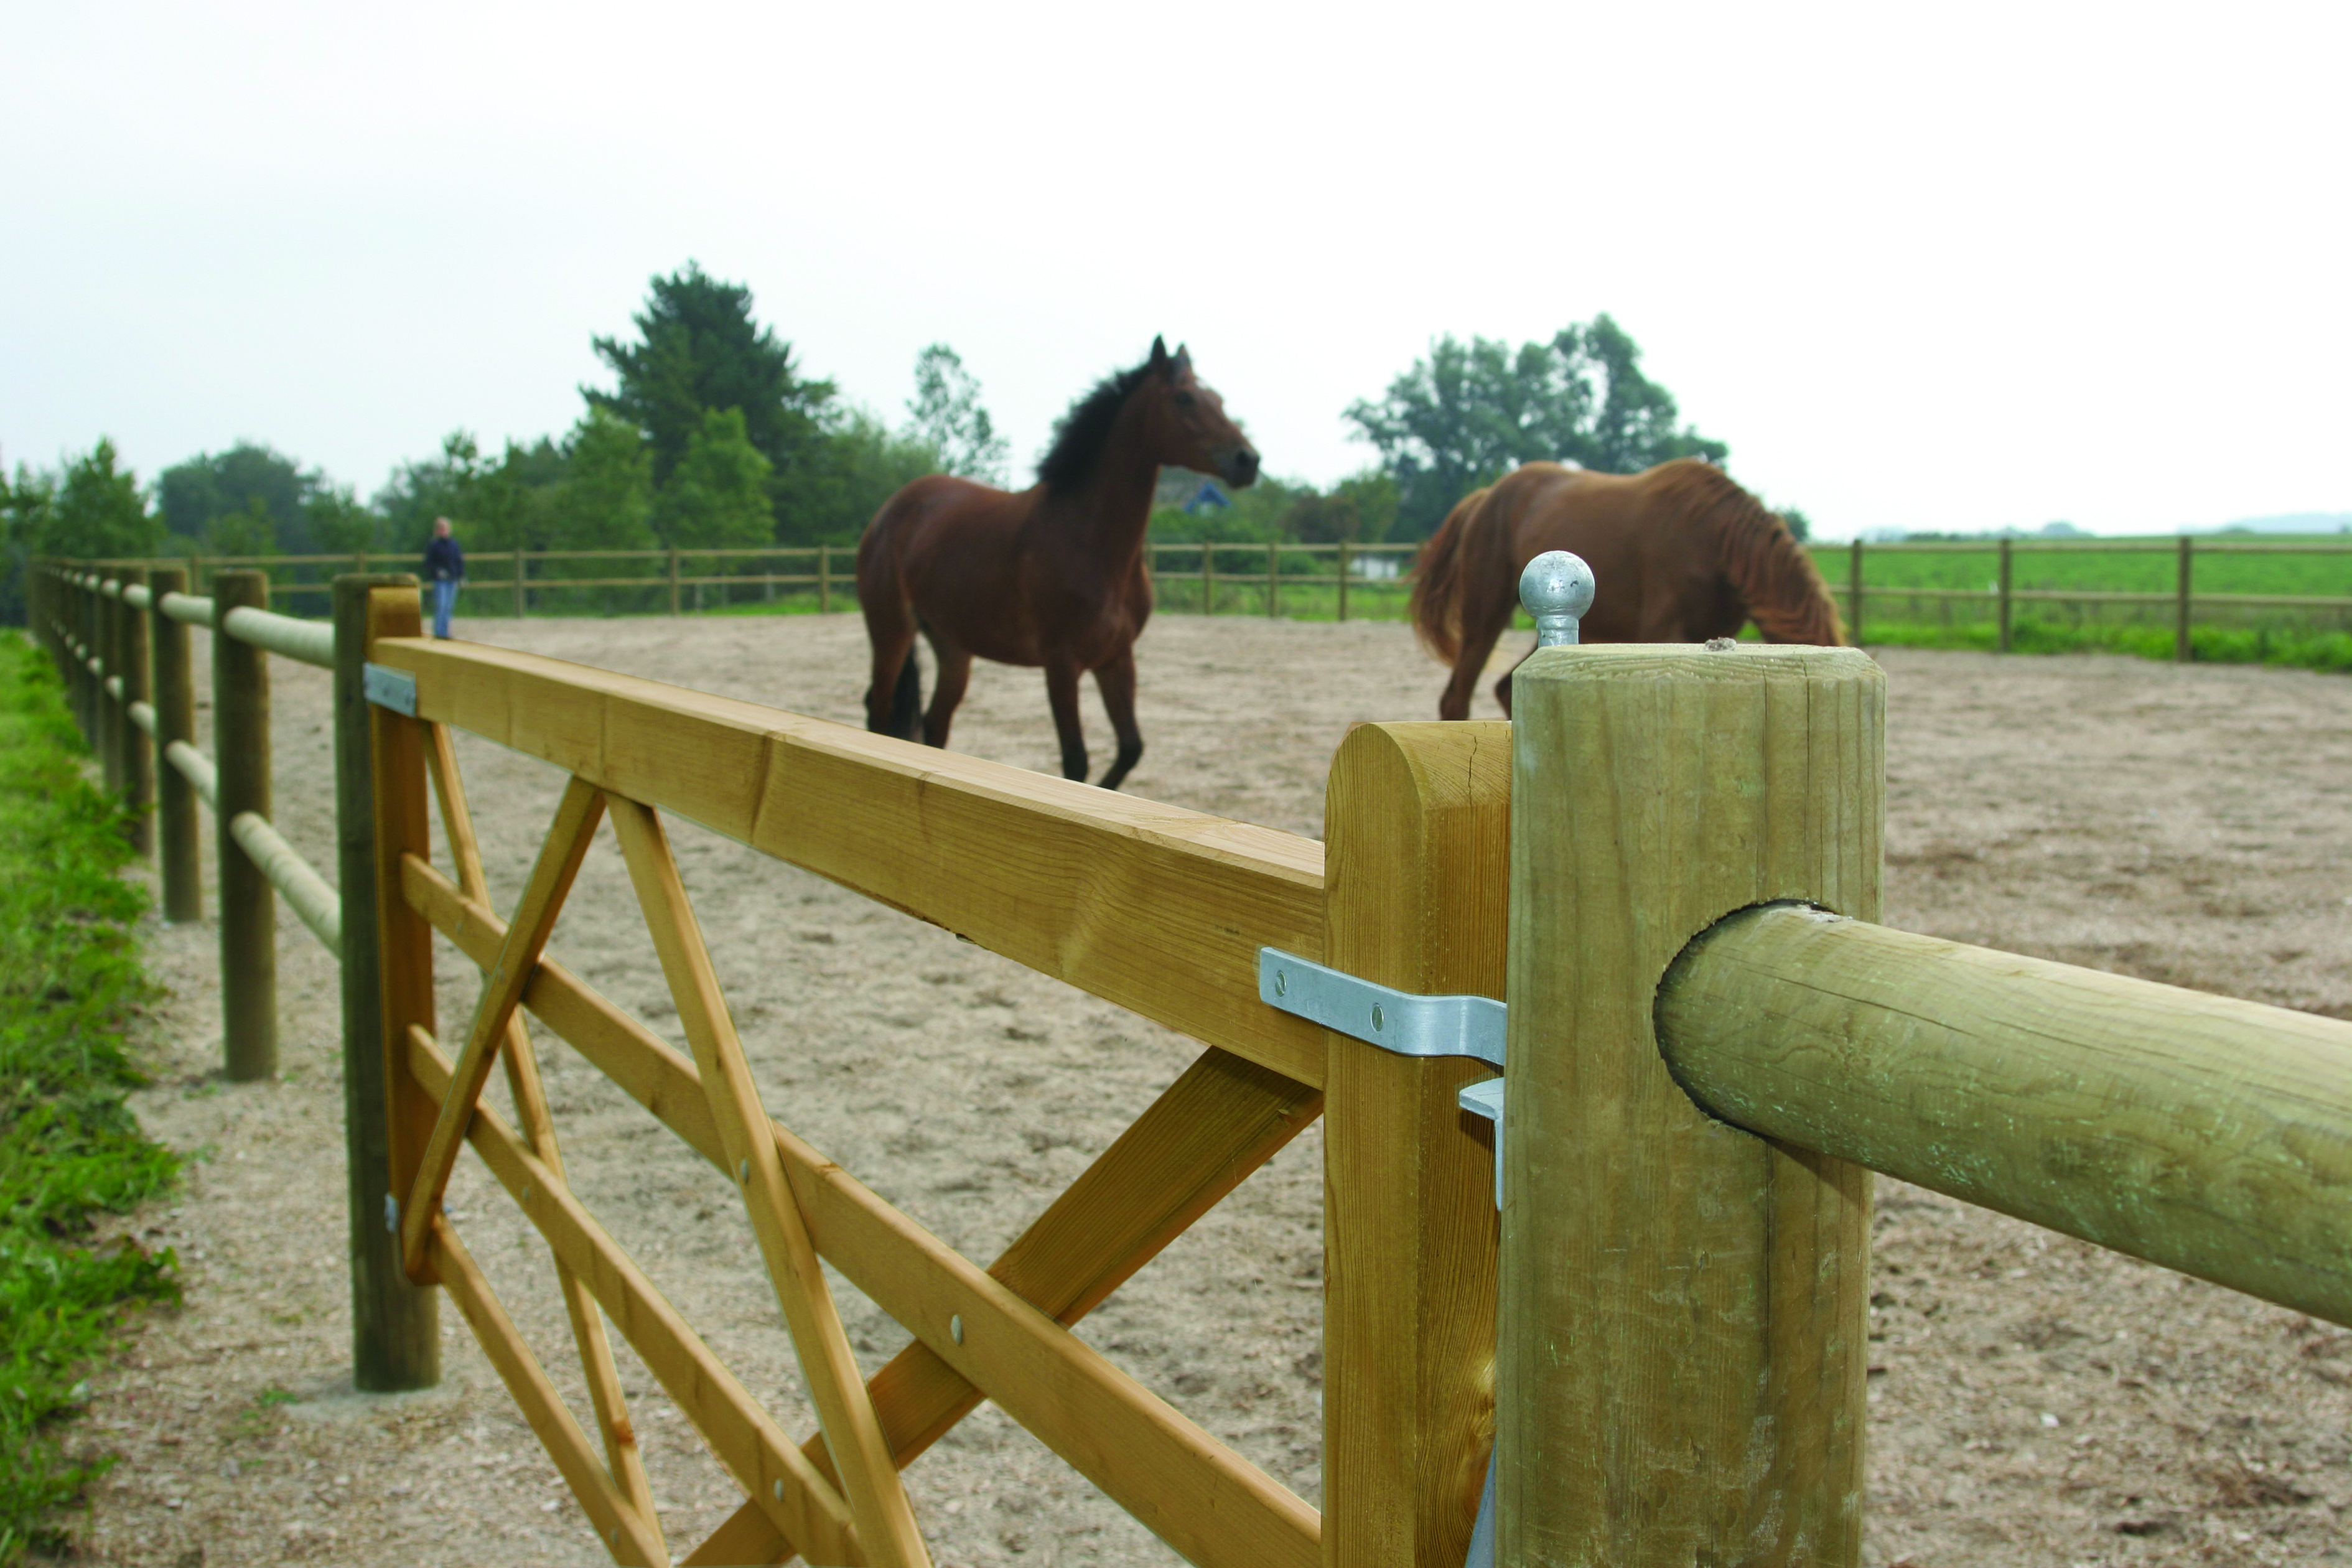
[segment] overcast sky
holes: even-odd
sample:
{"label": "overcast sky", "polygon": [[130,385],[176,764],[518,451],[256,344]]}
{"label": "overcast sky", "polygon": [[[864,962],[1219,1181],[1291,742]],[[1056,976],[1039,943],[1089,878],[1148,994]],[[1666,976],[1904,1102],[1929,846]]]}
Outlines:
{"label": "overcast sky", "polygon": [[109,433],[142,474],[245,437],[269,444],[367,493],[457,426],[495,443],[562,431],[577,418],[594,333],[625,333],[650,277],[688,260],[743,283],[805,368],[897,421],[922,345],[945,340],[965,358],[1025,468],[1072,395],[1167,332],[1248,425],[1272,471],[1326,483],[1371,460],[1340,416],[1448,332],[1525,341],[1609,310],[1750,489],[1808,511],[1822,531],[2077,523],[2104,532],[2166,529],[2292,510],[2352,510],[2352,268],[2343,77],[2352,6],[2231,5],[1179,6],[69,5],[6,2],[0,170],[0,459],[48,464]]}

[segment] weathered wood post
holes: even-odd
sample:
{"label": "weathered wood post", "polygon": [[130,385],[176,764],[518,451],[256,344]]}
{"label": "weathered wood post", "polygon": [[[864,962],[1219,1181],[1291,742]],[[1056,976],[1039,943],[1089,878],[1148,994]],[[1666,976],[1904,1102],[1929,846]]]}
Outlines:
{"label": "weathered wood post", "polygon": [[1780,1146],[1709,1119],[1677,1084],[1661,1058],[1652,1016],[1661,978],[1689,941],[1729,911],[1773,900],[1806,900],[1869,921],[1878,914],[1884,814],[1884,683],[1876,664],[1853,648],[1619,646],[1541,649],[1515,674],[1508,1047],[1498,1363],[1498,1563],[1678,1568],[1699,1563],[1848,1566],[1860,1560],[1870,1176],[1864,1168]]}
{"label": "weathered wood post", "polygon": [[355,1387],[373,1393],[430,1387],[439,1381],[438,1289],[411,1284],[403,1273],[396,1229],[389,1224],[396,1155],[404,1156],[403,1192],[435,1115],[406,1070],[403,1045],[409,1022],[433,1028],[429,931],[407,907],[400,884],[400,852],[427,853],[424,761],[415,721],[369,704],[364,691],[364,666],[377,637],[421,635],[421,604],[413,575],[340,577],[334,585],[336,648],[333,699],[339,888],[341,907],[343,1050]]}
{"label": "weathered wood post", "polygon": [[513,553],[513,610],[515,618],[519,621],[526,617],[525,561],[523,550],[518,545]]}
{"label": "weathered wood post", "polygon": [[155,763],[158,773],[156,817],[163,918],[173,923],[194,921],[202,918],[198,797],[194,786],[167,758],[173,742],[195,743],[194,689],[188,626],[163,612],[163,599],[183,590],[184,574],[177,567],[158,567],[148,573],[152,598],[148,616],[154,709],[156,713]]}
{"label": "weathered wood post", "polygon": [[125,593],[118,612],[116,646],[122,682],[125,797],[133,813],[130,827],[131,847],[142,856],[152,853],[155,844],[153,816],[156,801],[155,763],[159,754],[131,714],[132,703],[150,703],[150,656],[149,615],[133,603],[129,590],[147,588],[148,572],[133,566],[120,573]]}
{"label": "weathered wood post", "polygon": [[2013,558],[2012,541],[2005,537],[1999,543],[1998,605],[1998,648],[2002,653],[2011,652],[2012,645],[2012,609]]}
{"label": "weathered wood post", "polygon": [[1860,647],[1863,642],[1864,605],[1864,541],[1858,535],[1852,542],[1850,550],[1848,605],[1848,630],[1852,646]]}
{"label": "weathered wood post", "polygon": [[277,1067],[276,962],[276,897],[270,882],[232,835],[232,823],[246,811],[268,817],[271,811],[270,702],[267,653],[227,634],[227,617],[236,607],[267,608],[268,579],[261,570],[216,570],[213,578],[213,736],[215,770],[215,847],[226,1073],[235,1082],[270,1078]]}
{"label": "weathered wood post", "polygon": [[819,614],[825,614],[830,612],[831,581],[829,545],[821,544],[818,549],[818,577]]}
{"label": "weathered wood post", "polygon": [[1343,625],[1348,617],[1348,602],[1352,549],[1350,542],[1342,541],[1339,547],[1339,571],[1337,620]]}
{"label": "weathered wood post", "polygon": [[1203,602],[1202,614],[1213,615],[1214,570],[1215,572],[1213,542],[1203,540],[1202,579]]}
{"label": "weathered wood post", "polygon": [[673,617],[680,615],[679,552],[675,546],[668,550],[667,560],[669,613]]}
{"label": "weathered wood post", "polygon": [[95,733],[106,790],[120,798],[126,783],[124,761],[127,751],[122,732],[128,725],[120,702],[108,689],[107,683],[120,674],[116,646],[121,603],[107,591],[111,584],[102,574],[94,577],[90,595],[91,615],[88,650],[98,665],[92,679]]}
{"label": "weathered wood post", "polygon": [[2190,630],[2191,621],[2193,542],[2191,536],[2184,533],[2179,538],[2177,561],[2175,650],[2177,662],[2189,662],[2192,657]]}
{"label": "weathered wood post", "polygon": [[[1494,1076],[1495,1068],[1474,1058],[1407,1057],[1332,1032],[1325,1092],[1324,1563],[1331,1568],[1460,1568],[1477,1514],[1492,1439],[1496,1220],[1489,1125],[1464,1113],[1455,1099],[1463,1085]],[[1504,722],[1366,724],[1351,730],[1334,758],[1327,790],[1326,963],[1357,977],[1416,994],[1502,995],[1508,901],[1510,726]]]}
{"label": "weathered wood post", "polygon": [[1279,545],[1270,542],[1268,545],[1267,597],[1267,614],[1270,618],[1279,618],[1279,575],[1280,566]]}

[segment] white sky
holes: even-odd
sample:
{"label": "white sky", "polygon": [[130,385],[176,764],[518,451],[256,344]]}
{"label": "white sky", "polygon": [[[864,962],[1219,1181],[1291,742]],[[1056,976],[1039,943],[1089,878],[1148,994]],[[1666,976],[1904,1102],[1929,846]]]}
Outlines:
{"label": "white sky", "polygon": [[458,426],[493,445],[572,424],[595,333],[627,333],[649,277],[688,259],[744,283],[804,367],[897,421],[920,346],[943,339],[963,354],[1024,467],[1072,395],[1167,332],[1248,425],[1272,471],[1327,482],[1371,460],[1339,417],[1448,331],[1525,341],[1608,310],[1750,488],[1807,510],[1828,537],[1881,526],[1973,529],[2068,520],[2102,531],[2156,530],[2291,510],[2352,510],[2352,264],[2343,78],[2352,9],[2340,5],[467,5],[5,4],[0,119],[0,459],[49,464],[110,433],[142,475],[246,437],[372,490]]}

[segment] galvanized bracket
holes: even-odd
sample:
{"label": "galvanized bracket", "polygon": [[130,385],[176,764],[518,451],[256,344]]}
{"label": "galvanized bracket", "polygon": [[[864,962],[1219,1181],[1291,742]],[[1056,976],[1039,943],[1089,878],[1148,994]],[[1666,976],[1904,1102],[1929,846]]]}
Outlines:
{"label": "galvanized bracket", "polygon": [[1500,1068],[1504,1062],[1507,1009],[1502,1002],[1476,995],[1426,995],[1408,993],[1365,980],[1268,946],[1259,949],[1260,998],[1274,1007],[1398,1054],[1419,1057],[1468,1057]]}
{"label": "galvanized bracket", "polygon": [[417,714],[416,681],[413,673],[367,662],[363,673],[363,694],[369,702],[413,718]]}

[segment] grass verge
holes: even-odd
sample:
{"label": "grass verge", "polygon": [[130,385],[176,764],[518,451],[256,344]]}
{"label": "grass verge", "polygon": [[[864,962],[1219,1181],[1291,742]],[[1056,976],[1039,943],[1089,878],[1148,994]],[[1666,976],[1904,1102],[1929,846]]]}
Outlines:
{"label": "grass verge", "polygon": [[119,875],[130,858],[121,809],[81,776],[82,746],[48,661],[16,633],[0,633],[0,1565],[44,1542],[44,1515],[72,1500],[110,1460],[75,1462],[61,1451],[56,1428],[88,1398],[81,1374],[129,1302],[177,1299],[176,1260],[169,1251],[150,1256],[128,1242],[107,1248],[89,1244],[94,1215],[126,1211],[172,1181],[177,1160],[142,1133],[123,1098],[142,1078],[124,1047],[124,1026],[151,991],[131,929],[145,905],[144,889]]}
{"label": "grass verge", "polygon": [[[2191,626],[2190,652],[2193,662],[2265,664],[2340,673],[2352,672],[2352,633],[2287,626],[2239,627]],[[2114,652],[2168,662],[2175,658],[2175,633],[2168,626],[2094,624],[2072,626],[2021,619],[2013,627],[2012,650],[2019,653]],[[1866,644],[1995,650],[1998,641],[1997,628],[1990,623],[1950,626],[1866,620],[1863,632]]]}

